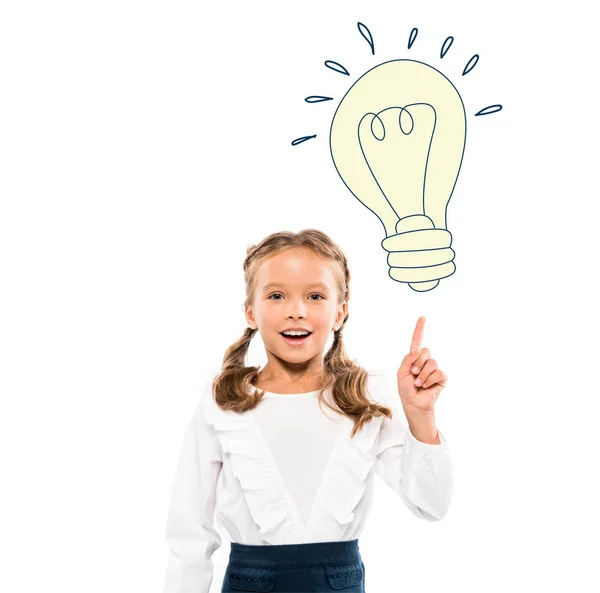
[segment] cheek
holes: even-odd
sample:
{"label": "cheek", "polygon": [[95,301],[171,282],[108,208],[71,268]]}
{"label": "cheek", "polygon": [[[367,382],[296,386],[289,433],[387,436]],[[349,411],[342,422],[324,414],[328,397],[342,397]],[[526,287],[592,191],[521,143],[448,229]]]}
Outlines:
{"label": "cheek", "polygon": [[280,317],[277,312],[275,307],[263,306],[259,308],[259,312],[261,323],[266,326],[270,326],[277,322]]}
{"label": "cheek", "polygon": [[313,314],[312,319],[312,327],[320,332],[328,333],[334,325],[335,319],[335,309],[329,308],[324,308]]}

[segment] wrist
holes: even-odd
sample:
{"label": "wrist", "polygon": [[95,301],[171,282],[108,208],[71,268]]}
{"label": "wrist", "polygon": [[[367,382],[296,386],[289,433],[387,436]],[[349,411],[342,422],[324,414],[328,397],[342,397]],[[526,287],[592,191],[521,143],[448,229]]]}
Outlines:
{"label": "wrist", "polygon": [[441,444],[435,420],[434,410],[428,411],[409,409],[405,408],[404,410],[410,431],[415,438],[421,442],[431,444]]}

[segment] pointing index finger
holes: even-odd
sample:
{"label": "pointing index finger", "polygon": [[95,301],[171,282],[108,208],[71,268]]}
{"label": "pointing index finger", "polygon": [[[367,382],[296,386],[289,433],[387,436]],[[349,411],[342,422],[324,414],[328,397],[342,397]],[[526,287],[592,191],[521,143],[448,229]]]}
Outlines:
{"label": "pointing index finger", "polygon": [[411,353],[416,353],[421,347],[424,330],[425,321],[425,317],[422,316],[418,318],[412,338],[411,345]]}

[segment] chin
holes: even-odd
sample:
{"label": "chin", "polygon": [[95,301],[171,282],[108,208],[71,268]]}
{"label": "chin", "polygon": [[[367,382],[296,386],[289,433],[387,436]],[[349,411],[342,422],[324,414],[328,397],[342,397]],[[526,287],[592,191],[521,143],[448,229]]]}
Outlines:
{"label": "chin", "polygon": [[289,362],[304,362],[309,360],[315,357],[317,353],[309,352],[282,352],[277,354],[278,357]]}

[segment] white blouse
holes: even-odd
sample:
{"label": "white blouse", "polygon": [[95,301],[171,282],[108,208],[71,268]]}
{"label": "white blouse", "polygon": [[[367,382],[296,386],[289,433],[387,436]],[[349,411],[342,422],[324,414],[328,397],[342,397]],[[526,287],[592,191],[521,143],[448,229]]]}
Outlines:
{"label": "white blouse", "polygon": [[[169,552],[163,593],[208,593],[212,582],[213,570],[212,554],[223,544],[217,526],[230,542],[253,545],[271,545],[353,540],[359,538],[372,504],[375,473],[394,490],[412,513],[423,520],[438,521],[447,514],[453,490],[452,463],[446,439],[438,429],[441,444],[429,444],[418,441],[408,428],[397,389],[387,383],[385,372],[373,371],[367,376],[368,398],[392,409],[393,418],[375,417],[350,440],[353,420],[318,404],[317,391],[297,394],[266,393],[257,407],[242,414],[221,410],[214,400],[209,382],[204,390],[184,436],[171,493],[166,533]],[[323,394],[330,401],[330,389]]]}

